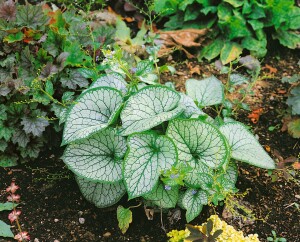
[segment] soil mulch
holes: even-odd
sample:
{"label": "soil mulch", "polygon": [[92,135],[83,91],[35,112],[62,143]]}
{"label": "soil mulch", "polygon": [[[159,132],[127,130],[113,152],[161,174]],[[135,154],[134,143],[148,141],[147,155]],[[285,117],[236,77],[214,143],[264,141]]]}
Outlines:
{"label": "soil mulch", "polygon": [[[45,151],[37,161],[20,165],[12,168],[0,169],[0,183],[1,195],[0,202],[5,202],[6,198],[5,189],[13,179],[20,187],[21,203],[18,208],[22,211],[20,218],[21,225],[24,230],[29,232],[32,242],[63,242],[78,241],[82,242],[113,241],[167,241],[166,233],[162,228],[160,212],[156,213],[153,220],[148,220],[145,214],[143,206],[133,209],[133,222],[124,236],[119,229],[116,214],[116,207],[105,209],[99,209],[85,200],[79,190],[72,174],[65,166],[60,158],[61,152],[57,151],[55,155]],[[266,170],[239,163],[239,175],[237,186],[241,193],[250,189],[244,197],[239,198],[243,205],[251,209],[256,218],[255,222],[243,221],[237,216],[230,216],[223,211],[223,207],[205,207],[200,216],[191,224],[201,224],[212,214],[217,213],[221,217],[223,212],[226,221],[247,234],[252,233],[257,233],[262,242],[275,230],[278,236],[283,237],[292,242],[300,242],[300,212],[294,204],[300,204],[300,181],[299,170],[295,172],[290,165],[283,171],[276,171],[277,178],[274,182]],[[299,139],[294,139],[285,132],[279,131],[282,125],[283,113],[288,108],[285,103],[290,85],[280,83],[281,76],[290,76],[299,72],[299,54],[295,51],[282,56],[273,55],[265,60],[262,65],[266,64],[277,69],[272,78],[257,83],[254,89],[254,97],[248,100],[252,108],[264,108],[259,120],[255,125],[248,117],[249,112],[242,111],[238,113],[237,119],[250,126],[259,139],[260,143],[270,150],[270,155],[275,159],[281,155],[284,159],[292,156],[297,157],[300,151],[300,144]],[[176,76],[163,76],[163,80],[174,80],[177,88],[182,90],[184,81],[191,77],[200,79],[199,74],[208,76],[213,74],[222,79],[226,78],[216,70],[213,65],[202,63],[176,65],[178,71]],[[174,229],[181,229],[185,227],[184,211],[180,211],[182,219],[177,221],[173,220],[165,213],[161,214],[166,231]],[[138,201],[128,201],[125,196],[120,203],[125,207],[138,204]],[[0,214],[0,219],[9,224],[8,216],[9,212],[3,210]],[[286,177],[289,172],[294,172],[292,177],[289,181]],[[275,126],[280,127],[270,132],[267,127]],[[197,67],[200,72],[192,73],[192,67]],[[13,241],[15,240],[0,238],[0,242]],[[266,68],[262,71],[268,74],[270,70]],[[18,231],[13,226],[13,232]]]}

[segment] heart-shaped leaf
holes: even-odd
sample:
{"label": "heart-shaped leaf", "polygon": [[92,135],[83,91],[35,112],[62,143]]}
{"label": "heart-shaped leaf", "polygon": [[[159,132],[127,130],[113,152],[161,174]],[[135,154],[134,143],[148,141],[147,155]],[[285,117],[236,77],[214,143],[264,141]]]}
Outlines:
{"label": "heart-shaped leaf", "polygon": [[102,208],[111,206],[117,203],[122,197],[126,192],[125,186],[124,186],[123,182],[118,182],[110,184],[108,184],[97,182],[88,181],[88,180],[81,178],[77,176],[76,180],[83,195],[88,201],[96,205],[97,207]]}
{"label": "heart-shaped leaf", "polygon": [[175,142],[178,149],[178,160],[189,165],[194,169],[199,169],[199,173],[203,173],[204,166],[200,163],[202,165],[198,166],[199,162],[201,162],[209,167],[213,168],[217,168],[221,166],[228,160],[229,156],[229,149],[227,143],[225,139],[219,130],[212,125],[197,119],[178,119],[170,121],[166,134]]}
{"label": "heart-shaped leaf", "polygon": [[158,182],[159,177],[162,171],[169,169],[177,160],[177,150],[172,140],[165,136],[160,136],[151,131],[146,133],[140,133],[129,136],[127,141],[128,143],[129,150],[125,159],[123,168],[125,184],[130,198],[141,196],[150,193],[154,189]]}
{"label": "heart-shaped leaf", "polygon": [[165,186],[164,184],[160,183],[153,191],[143,197],[148,200],[149,200],[159,207],[162,208],[174,208],[176,205],[178,198],[179,191],[177,186],[173,187]]}
{"label": "heart-shaped leaf", "polygon": [[206,115],[201,109],[197,107],[197,106],[191,97],[188,96],[182,93],[180,93],[181,97],[180,103],[184,108],[183,114],[182,114],[185,118],[189,118],[193,115]]}
{"label": "heart-shaped leaf", "polygon": [[69,168],[71,170],[77,175],[91,181],[109,183],[120,181],[122,178],[122,164],[126,151],[126,140],[124,137],[116,135],[116,131],[111,128],[107,128],[85,139],[69,144],[64,152],[63,159]]}
{"label": "heart-shaped leaf", "polygon": [[216,77],[212,76],[210,77],[199,81],[195,79],[188,79],[186,82],[186,89],[187,93],[192,99],[197,101],[199,105],[203,107],[208,106],[219,104],[223,102],[224,98],[224,90],[223,85]]}
{"label": "heart-shaped leaf", "polygon": [[180,95],[175,91],[167,87],[163,86],[149,86],[142,89],[135,94],[130,97],[121,113],[122,125],[123,129],[121,133],[124,136],[137,132],[148,130],[164,122],[174,118],[182,113],[183,109],[181,106],[178,106],[180,99]]}
{"label": "heart-shaped leaf", "polygon": [[202,210],[204,204],[205,206],[208,202],[208,198],[206,192],[201,190],[198,191],[193,189],[188,189],[185,193],[182,200],[182,203],[184,207],[187,211],[186,214],[186,218],[187,222],[190,222],[191,221],[199,215]]}
{"label": "heart-shaped leaf", "polygon": [[226,123],[220,127],[220,130],[227,139],[231,148],[232,153],[231,156],[235,159],[241,161],[263,168],[270,169],[274,169],[275,167],[274,161],[272,159],[266,152],[259,143],[253,135],[249,132],[245,126],[237,122],[230,122]]}
{"label": "heart-shaped leaf", "polygon": [[117,215],[118,225],[121,230],[123,234],[125,234],[129,227],[129,224],[132,223],[132,213],[130,209],[128,208],[124,208],[123,206],[119,205],[117,209]]}
{"label": "heart-shaped leaf", "polygon": [[7,237],[14,238],[14,236],[10,228],[10,225],[7,224],[1,220],[0,221],[0,237]]}
{"label": "heart-shaped leaf", "polygon": [[101,76],[95,81],[91,84],[89,88],[86,90],[85,91],[89,90],[93,88],[102,87],[109,87],[114,88],[121,91],[124,95],[127,91],[127,87],[126,86],[127,84],[123,77],[118,73],[109,73],[111,74],[106,74]]}
{"label": "heart-shaped leaf", "polygon": [[122,93],[115,89],[108,87],[98,87],[81,94],[77,99],[72,107],[68,113],[63,135],[63,145],[78,140],[88,137],[90,135],[107,127],[114,122],[118,115],[122,105]]}

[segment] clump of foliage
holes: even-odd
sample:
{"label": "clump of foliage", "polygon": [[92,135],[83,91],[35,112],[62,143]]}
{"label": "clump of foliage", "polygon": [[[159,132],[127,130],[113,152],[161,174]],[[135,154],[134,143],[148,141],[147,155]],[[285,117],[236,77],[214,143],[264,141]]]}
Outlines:
{"label": "clump of foliage", "polygon": [[[293,76],[289,77],[284,77],[282,78],[282,82],[286,83],[290,83],[292,86],[291,91],[290,89],[290,94],[286,102],[290,107],[291,109],[290,114],[294,115],[294,118],[288,121],[287,125],[288,131],[294,138],[300,138],[300,117],[299,119],[300,111],[300,75],[298,74],[294,74]],[[300,62],[298,64],[300,67]]]}
{"label": "clump of foliage", "polygon": [[195,226],[187,225],[185,230],[173,230],[168,233],[168,237],[170,237],[169,242],[190,242],[195,241],[199,242],[204,241],[211,241],[222,242],[220,241],[234,242],[238,241],[243,242],[259,242],[257,234],[251,234],[246,237],[244,237],[243,233],[234,229],[234,227],[230,226],[226,222],[221,220],[217,215],[212,215],[207,221],[200,226]]}
{"label": "clump of foliage", "polygon": [[213,29],[209,36],[211,40],[209,44],[202,48],[199,55],[199,59],[205,58],[209,60],[213,59],[219,56],[224,65],[235,59],[242,53],[243,49],[249,50],[252,56],[259,57],[263,57],[267,52],[267,43],[271,36],[274,39],[278,39],[282,45],[292,49],[296,48],[300,41],[299,33],[294,30],[300,29],[300,9],[296,6],[294,0],[261,0],[257,1],[249,0],[245,1],[233,0],[212,1],[206,0],[192,0],[188,1],[174,0],[166,0],[162,1],[158,0],[154,2],[156,12],[159,12],[168,19],[164,26],[168,29],[175,29],[194,28],[198,29],[207,28]]}
{"label": "clump of foliage", "polygon": [[87,87],[89,83],[85,68],[93,69],[95,73],[99,73],[97,66],[101,58],[101,48],[111,42],[115,29],[111,26],[100,26],[96,29],[91,27],[91,23],[73,11],[63,12],[59,9],[53,10],[47,5],[32,5],[28,3],[20,6],[11,0],[0,2],[0,110],[0,166],[9,166],[16,165],[18,161],[24,162],[38,157],[40,151],[47,143],[50,148],[60,143],[60,135],[56,136],[54,131],[59,132],[61,128],[57,119],[72,102],[82,88]]}
{"label": "clump of foliage", "polygon": [[[131,62],[122,60],[120,50],[115,52],[107,51],[104,62],[107,67],[107,74],[99,77],[88,89],[84,90],[67,112],[63,135],[63,145],[67,145],[62,159],[74,173],[81,191],[86,198],[98,207],[107,207],[117,203],[126,193],[129,199],[136,199],[148,206],[157,206],[161,208],[172,208],[177,205],[187,210],[185,219],[189,222],[199,215],[204,205],[212,203],[216,205],[225,198],[227,194],[236,192],[237,168],[236,161],[242,161],[262,168],[271,169],[275,168],[274,162],[264,150],[252,134],[243,124],[227,118],[223,119],[219,116],[214,119],[202,111],[203,107],[223,105],[225,101],[223,84],[213,76],[201,81],[190,79],[186,82],[187,95],[176,91],[172,88],[157,83],[154,72],[154,62],[149,60]],[[118,219],[124,233],[132,219],[130,209],[118,208]]]}

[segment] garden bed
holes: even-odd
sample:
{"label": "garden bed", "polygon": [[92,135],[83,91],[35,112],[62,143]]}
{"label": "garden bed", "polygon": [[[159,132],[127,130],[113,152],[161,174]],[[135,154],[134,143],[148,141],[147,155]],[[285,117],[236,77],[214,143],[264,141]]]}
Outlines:
{"label": "garden bed", "polygon": [[[22,228],[30,233],[31,241],[95,241],[167,241],[166,231],[174,229],[183,229],[186,224],[183,211],[179,220],[170,220],[170,216],[163,212],[162,216],[165,232],[162,228],[160,212],[154,214],[154,220],[148,220],[145,214],[143,206],[133,209],[133,222],[124,236],[119,229],[116,214],[116,207],[104,209],[97,208],[82,197],[73,175],[65,166],[61,159],[61,151],[45,151],[36,161],[10,168],[0,168],[1,202],[4,202],[6,196],[4,190],[13,179],[20,187],[21,203],[19,207],[22,212],[20,219]],[[239,173],[237,187],[241,193],[249,189],[248,194],[241,198],[252,211],[256,219],[253,223],[245,223],[237,218],[232,219],[224,214],[222,205],[215,208],[206,206],[199,217],[190,223],[195,224],[201,224],[212,214],[217,213],[229,223],[240,229],[246,234],[257,233],[262,241],[266,241],[272,230],[276,231],[277,235],[285,238],[289,241],[300,242],[299,228],[300,212],[295,205],[300,203],[300,183],[299,170],[294,170],[290,165],[286,169],[295,172],[293,179],[287,180],[282,171],[277,172],[277,180],[272,182],[271,174],[266,170],[239,163]],[[249,112],[244,111],[238,112],[238,120],[250,126],[259,139],[259,141],[277,162],[282,158],[297,157],[300,151],[300,144],[299,139],[294,139],[286,132],[281,131],[283,117],[279,112],[288,108],[285,102],[289,89],[289,85],[280,83],[280,79],[284,76],[290,76],[299,72],[299,51],[289,52],[278,54],[274,54],[263,61],[263,72],[274,77],[257,83],[254,89],[255,94],[253,99],[249,99],[249,104],[253,110],[263,108],[258,121],[255,125],[248,117]],[[199,74],[190,72],[195,66],[200,74],[209,76],[213,74],[222,80],[222,76],[212,65],[201,63],[190,63],[176,66],[177,72],[174,76],[163,76],[163,80],[173,81],[178,90],[182,90],[185,80],[192,77],[200,79]],[[119,203],[125,207],[138,205],[138,201],[132,200],[128,202],[125,196]],[[1,212],[0,220],[8,222],[7,216],[9,212]],[[270,126],[278,127],[274,130],[269,132]],[[14,241],[14,240],[0,238],[0,241]],[[16,227],[12,231],[17,232]]]}

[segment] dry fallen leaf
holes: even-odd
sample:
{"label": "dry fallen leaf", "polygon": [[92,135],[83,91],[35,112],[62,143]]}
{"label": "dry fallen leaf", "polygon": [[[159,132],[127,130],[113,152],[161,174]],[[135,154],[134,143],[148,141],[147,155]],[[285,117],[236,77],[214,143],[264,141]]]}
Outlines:
{"label": "dry fallen leaf", "polygon": [[168,54],[172,52],[177,49],[180,50],[184,51],[188,58],[192,58],[195,57],[184,48],[189,47],[199,47],[203,41],[205,36],[208,31],[208,29],[182,29],[184,30],[164,31],[157,31],[160,36],[159,38],[162,40],[163,44],[158,54],[160,56],[162,56],[168,53]]}
{"label": "dry fallen leaf", "polygon": [[200,66],[198,65],[193,66],[192,63],[188,62],[186,64],[189,69],[190,75],[192,75],[196,73],[196,74],[200,75]]}
{"label": "dry fallen leaf", "polygon": [[263,109],[261,108],[260,108],[253,110],[248,116],[248,118],[250,118],[252,122],[252,123],[256,124],[258,121],[260,116],[263,112]]}
{"label": "dry fallen leaf", "polygon": [[267,64],[263,67],[262,66],[262,70],[268,69],[266,70],[268,70],[270,74],[276,74],[277,73],[277,69]]}

